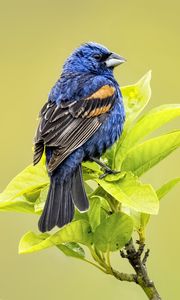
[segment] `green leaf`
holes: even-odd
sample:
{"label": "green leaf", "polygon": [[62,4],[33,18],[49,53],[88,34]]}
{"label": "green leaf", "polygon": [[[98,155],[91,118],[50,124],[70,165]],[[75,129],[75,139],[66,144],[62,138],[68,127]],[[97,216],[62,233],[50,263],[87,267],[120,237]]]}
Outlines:
{"label": "green leaf", "polygon": [[85,252],[83,248],[78,244],[73,242],[69,242],[71,243],[68,243],[57,245],[57,248],[63,252],[66,256],[68,256],[80,259],[84,259],[85,257]]}
{"label": "green leaf", "polygon": [[81,212],[77,209],[75,209],[75,212],[73,220],[75,221],[80,220],[87,220],[85,221],[89,222],[89,219],[87,211],[83,212]]}
{"label": "green leaf", "polygon": [[168,105],[163,105],[155,108],[150,111],[147,113],[137,121],[133,127],[129,130],[122,143],[121,142],[121,146],[116,153],[115,166],[116,169],[120,168],[120,165],[126,155],[127,151],[138,142],[138,141],[146,136],[155,130],[166,124],[175,118],[179,116],[180,116],[180,105],[178,104],[166,104]]}
{"label": "green leaf", "polygon": [[113,164],[114,160],[115,152],[116,154],[116,149],[118,142],[117,140],[110,148],[106,150],[106,151],[102,156],[103,160],[107,166],[111,167],[109,168],[114,168]]}
{"label": "green leaf", "polygon": [[123,100],[125,107],[126,115],[126,119],[129,123],[129,120],[133,120],[137,117],[147,104],[151,96],[150,79],[151,81],[151,71],[148,71],[136,84],[127,86],[121,88],[121,91],[123,96]]}
{"label": "green leaf", "polygon": [[150,184],[142,184],[138,178],[129,172],[124,178],[118,181],[114,182],[108,182],[103,179],[96,179],[96,180],[99,184],[106,192],[112,196],[118,201],[122,203],[123,205],[140,212],[151,214],[157,214],[158,212],[159,206],[159,202],[156,194],[154,190]]}
{"label": "green leaf", "polygon": [[95,178],[99,176],[102,172],[100,169],[100,166],[94,162],[87,161],[82,163],[83,171],[83,178],[85,181],[94,179]]}
{"label": "green leaf", "polygon": [[36,213],[41,213],[44,207],[45,201],[46,201],[49,188],[49,185],[45,186],[45,187],[41,189],[39,196],[34,205],[34,209]]}
{"label": "green leaf", "polygon": [[147,171],[167,156],[173,151],[180,146],[180,131],[175,131],[149,140],[132,148],[128,153],[122,164],[122,171],[131,171],[135,174],[139,176],[146,172]]}
{"label": "green leaf", "polygon": [[41,192],[41,189],[37,188],[38,189],[33,189],[33,190],[29,192],[24,194],[25,197],[27,201],[31,202],[32,203],[36,202]]}
{"label": "green leaf", "polygon": [[93,188],[92,189],[92,185],[85,181],[84,180],[84,184],[85,190],[87,195],[89,195],[94,191],[95,187]]}
{"label": "green leaf", "polygon": [[83,169],[86,168],[84,169],[88,169],[92,171],[97,173],[97,174],[101,173],[100,168],[100,167],[97,163],[89,161],[84,162],[82,163]]}
{"label": "green leaf", "polygon": [[19,195],[30,193],[35,189],[37,190],[40,187],[47,185],[49,182],[49,180],[44,162],[43,159],[40,163],[35,166],[31,165],[26,168],[13,179],[8,185],[4,191],[0,196],[1,196],[1,202],[8,199],[9,201],[10,197],[14,199],[17,196],[21,196]]}
{"label": "green leaf", "polygon": [[34,204],[31,202],[27,200],[25,196],[20,196],[13,200],[7,201],[8,200],[0,202],[0,211],[11,211],[27,213],[34,213]]}
{"label": "green leaf", "polygon": [[156,192],[159,199],[159,200],[164,197],[167,193],[171,191],[171,190],[176,184],[180,182],[180,176],[179,178],[175,178],[171,180],[165,184],[160,187]]}
{"label": "green leaf", "polygon": [[129,214],[131,217],[134,223],[134,226],[137,231],[140,232],[144,231],[144,228],[145,230],[147,224],[148,224],[150,218],[150,214],[140,213],[133,210],[131,210]]}
{"label": "green leaf", "polygon": [[141,213],[141,220],[140,224],[142,225],[139,227],[144,229],[148,223],[150,218],[150,215],[148,214]]}
{"label": "green leaf", "polygon": [[148,223],[151,215],[149,214],[138,212],[130,208],[126,207],[122,205],[121,207],[121,211],[125,213],[130,216],[133,221],[134,226],[134,230],[137,231],[140,237],[140,239],[145,240],[145,230]]}
{"label": "green leaf", "polygon": [[108,160],[108,162],[109,166],[113,168],[120,169],[120,166],[122,161],[121,157],[116,155],[120,148],[121,150],[121,145],[124,139],[127,135],[128,131],[132,124],[132,123],[146,106],[151,96],[151,89],[150,85],[151,75],[151,71],[150,71],[144,75],[136,84],[127,86],[121,88],[121,90],[123,97],[123,101],[125,106],[126,118],[123,131],[121,136],[119,140],[114,144],[104,157]]}
{"label": "green leaf", "polygon": [[12,180],[6,188],[0,195],[0,210],[7,211],[11,210],[19,212],[34,212],[33,206],[33,202],[35,202],[39,196],[40,190],[49,184],[49,179],[46,170],[45,165],[42,159],[41,162],[35,166],[30,165],[26,168]]}
{"label": "green leaf", "polygon": [[56,245],[56,246],[63,243],[71,242],[80,243],[86,245],[90,245],[92,242],[92,234],[90,226],[88,222],[84,220],[79,220],[70,223],[52,235],[47,237],[47,235],[41,235],[43,234],[38,235],[32,232],[29,232],[24,235],[20,241],[19,248],[19,252],[20,254],[36,252],[53,246]]}
{"label": "green leaf", "polygon": [[120,172],[116,174],[110,174],[105,177],[105,181],[110,182],[119,181],[119,180],[124,178],[125,177],[127,173],[125,172]]}
{"label": "green leaf", "polygon": [[125,245],[130,239],[132,234],[133,228],[133,223],[130,217],[125,214],[121,213],[115,213],[106,219],[97,227],[95,232],[94,235],[94,243],[97,249],[98,249],[103,252],[112,251],[116,251],[120,249],[125,246]]}
{"label": "green leaf", "polygon": [[[33,251],[33,249],[34,246],[36,248],[38,244],[44,243],[45,240],[49,238],[49,234],[48,233],[36,234],[32,232],[27,232],[21,239],[19,245],[19,252],[20,254],[24,253],[28,253],[29,252],[27,251],[31,249],[32,251],[29,251],[30,252],[34,252],[38,250]],[[51,246],[53,246],[53,243],[51,243]],[[48,248],[47,246],[46,248]]]}
{"label": "green leaf", "polygon": [[100,223],[101,209],[101,197],[97,196],[92,196],[90,200],[90,207],[88,211],[89,220],[92,230],[93,232]]}

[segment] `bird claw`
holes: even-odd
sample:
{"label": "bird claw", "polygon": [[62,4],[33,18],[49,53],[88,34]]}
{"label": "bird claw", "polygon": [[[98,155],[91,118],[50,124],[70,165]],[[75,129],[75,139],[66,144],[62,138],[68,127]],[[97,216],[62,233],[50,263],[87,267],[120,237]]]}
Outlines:
{"label": "bird claw", "polygon": [[99,179],[102,179],[106,177],[107,175],[112,174],[117,174],[122,172],[120,171],[112,170],[112,169],[108,167],[108,166],[98,159],[94,157],[90,156],[89,158],[90,160],[96,162],[99,166],[100,164],[101,168],[105,170],[105,172],[99,176]]}
{"label": "bird claw", "polygon": [[104,178],[108,175],[113,174],[114,175],[122,172],[120,171],[115,170],[107,169],[109,170],[105,170],[105,172],[99,176],[99,179],[103,179]]}

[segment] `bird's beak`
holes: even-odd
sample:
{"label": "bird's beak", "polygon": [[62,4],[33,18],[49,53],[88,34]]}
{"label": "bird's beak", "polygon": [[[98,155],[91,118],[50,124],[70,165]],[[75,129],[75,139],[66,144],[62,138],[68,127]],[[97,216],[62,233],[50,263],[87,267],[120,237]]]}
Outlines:
{"label": "bird's beak", "polygon": [[117,66],[127,61],[126,60],[126,59],[122,57],[115,53],[112,53],[106,60],[105,62],[107,67],[112,67],[112,68]]}

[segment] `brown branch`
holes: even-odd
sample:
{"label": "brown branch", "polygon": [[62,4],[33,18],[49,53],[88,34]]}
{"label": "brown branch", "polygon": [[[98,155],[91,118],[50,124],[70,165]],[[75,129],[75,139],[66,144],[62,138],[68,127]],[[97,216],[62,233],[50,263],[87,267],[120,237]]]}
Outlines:
{"label": "brown branch", "polygon": [[132,274],[122,273],[116,270],[112,269],[112,274],[113,272],[114,277],[121,281],[136,282],[137,280],[137,276],[136,274]]}
{"label": "brown branch", "polygon": [[132,238],[127,245],[120,252],[121,257],[127,259],[135,271],[135,274],[122,273],[112,268],[110,261],[109,251],[107,257],[107,262],[101,254],[96,251],[93,247],[89,247],[91,254],[94,259],[100,266],[96,264],[86,260],[84,260],[88,262],[99,268],[102,271],[107,274],[112,275],[117,279],[121,281],[133,282],[139,285],[144,291],[147,296],[149,300],[162,300],[157,290],[153,281],[149,277],[146,266],[146,263],[149,256],[149,249],[145,251],[145,245],[142,241],[137,241],[138,247],[135,247]]}
{"label": "brown branch", "polygon": [[150,250],[151,249],[147,249],[144,255],[144,258],[142,260],[143,265],[146,265],[147,260],[149,256]]}
{"label": "brown branch", "polygon": [[140,243],[139,242],[139,247],[137,251],[135,247],[132,240],[129,240],[131,241],[127,244],[125,248],[126,252],[125,256],[135,271],[136,273],[136,283],[139,284],[146,294],[149,299],[152,300],[160,300],[162,299],[159,294],[155,286],[153,281],[149,278],[147,271],[146,265],[147,259],[149,255],[149,250],[146,251],[144,256],[142,260],[141,257],[144,251],[145,245]]}

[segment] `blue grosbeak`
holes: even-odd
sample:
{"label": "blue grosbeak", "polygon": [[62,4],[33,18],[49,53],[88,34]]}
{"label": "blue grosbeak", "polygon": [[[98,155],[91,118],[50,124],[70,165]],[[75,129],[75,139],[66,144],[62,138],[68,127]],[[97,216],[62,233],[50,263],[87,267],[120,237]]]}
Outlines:
{"label": "blue grosbeak", "polygon": [[40,113],[40,121],[35,138],[34,165],[39,162],[45,148],[47,170],[50,178],[50,185],[44,209],[39,221],[39,231],[44,232],[49,231],[55,226],[61,227],[68,223],[73,219],[74,211],[74,205],[81,212],[86,211],[89,205],[83,184],[81,164],[82,160],[97,160],[105,150],[113,144],[121,134],[125,116],[121,93],[118,84],[113,75],[113,71],[114,67],[123,63],[125,59],[110,51],[102,45],[91,42],[82,45],[73,52],[65,62],[62,73],[60,77],[52,89],[47,102],[43,107]]}

